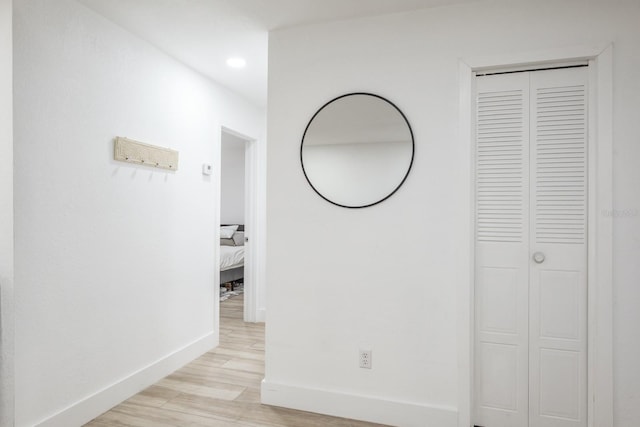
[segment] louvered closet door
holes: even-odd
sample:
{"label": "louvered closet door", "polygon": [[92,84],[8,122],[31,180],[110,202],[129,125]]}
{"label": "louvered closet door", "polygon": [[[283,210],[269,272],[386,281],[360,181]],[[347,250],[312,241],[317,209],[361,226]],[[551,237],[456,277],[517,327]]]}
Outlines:
{"label": "louvered closet door", "polygon": [[505,427],[526,426],[528,417],[528,307],[529,199],[529,105],[528,76],[523,73],[478,77],[477,82],[476,150],[476,217],[475,322],[475,401],[476,411],[475,424],[489,427],[498,426]]}
{"label": "louvered closet door", "polygon": [[477,77],[476,151],[476,219],[474,411],[474,424],[486,427],[553,427],[586,426],[586,84],[587,72],[586,67]]}
{"label": "louvered closet door", "polygon": [[587,381],[587,244],[586,237],[587,215],[587,110],[587,67],[567,69],[531,72],[531,171],[531,203],[532,207],[531,236],[532,252],[544,253],[545,259],[542,263],[531,262],[530,274],[530,425],[538,427],[569,427],[586,426]]}

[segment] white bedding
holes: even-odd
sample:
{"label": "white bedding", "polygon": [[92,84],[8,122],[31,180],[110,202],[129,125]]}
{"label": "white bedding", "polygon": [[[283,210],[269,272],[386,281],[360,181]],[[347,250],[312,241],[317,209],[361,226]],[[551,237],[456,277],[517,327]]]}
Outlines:
{"label": "white bedding", "polygon": [[243,266],[244,262],[244,246],[220,246],[220,271],[231,269],[237,267]]}

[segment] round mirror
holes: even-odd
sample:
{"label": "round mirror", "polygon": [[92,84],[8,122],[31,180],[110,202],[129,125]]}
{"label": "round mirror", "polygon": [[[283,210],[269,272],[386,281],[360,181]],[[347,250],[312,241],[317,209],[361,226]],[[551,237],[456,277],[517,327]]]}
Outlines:
{"label": "round mirror", "polygon": [[395,193],[405,180],[411,168],[414,154],[414,143],[412,130],[405,116],[393,103],[377,95],[366,93],[353,93],[341,96],[330,101],[319,109],[311,119],[304,132],[301,147],[301,160],[304,174],[312,188],[324,199],[336,205],[351,208],[361,208],[371,206],[383,201]]}

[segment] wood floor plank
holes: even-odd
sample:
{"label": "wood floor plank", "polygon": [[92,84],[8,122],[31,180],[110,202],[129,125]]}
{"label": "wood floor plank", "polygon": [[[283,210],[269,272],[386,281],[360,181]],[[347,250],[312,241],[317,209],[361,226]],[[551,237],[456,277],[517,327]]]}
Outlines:
{"label": "wood floor plank", "polygon": [[229,401],[194,395],[183,394],[164,405],[163,408],[177,412],[215,418],[228,420],[229,422],[238,421],[242,414],[250,411],[254,403],[234,400]]}
{"label": "wood floor plank", "polygon": [[251,372],[264,373],[264,362],[251,359],[237,358],[231,360],[223,365],[223,368],[228,369],[234,370]]}
{"label": "wood floor plank", "polygon": [[185,375],[203,379],[207,381],[215,381],[228,384],[233,384],[245,387],[257,387],[264,377],[264,374],[256,372],[240,371],[233,371],[223,368],[213,368],[207,369],[206,375],[200,370],[185,369],[181,372]]}
{"label": "wood floor plank", "polygon": [[167,388],[173,389],[182,393],[201,396],[210,397],[223,400],[233,400],[239,396],[244,391],[246,387],[239,386],[216,382],[200,383],[195,383],[190,381],[186,381],[184,377],[179,377],[178,379],[168,378],[161,380],[158,384]]}
{"label": "wood floor plank", "polygon": [[239,295],[228,299],[220,304],[220,345],[162,380],[98,417],[86,425],[90,427],[205,427],[231,426],[246,427],[371,427],[380,425],[283,408],[267,406],[260,403],[260,388],[264,373],[264,324],[243,322],[243,297]]}
{"label": "wood floor plank", "polygon": [[225,346],[225,348],[219,348],[215,350],[220,357],[220,361],[225,358],[228,359],[223,363],[220,366],[231,360],[235,358],[250,359],[257,360],[264,363],[264,351],[257,350],[250,348],[253,344],[250,342],[248,342],[243,349],[230,348],[229,346]]}
{"label": "wood floor plank", "polygon": [[181,393],[173,389],[168,388],[155,384],[130,398],[127,402],[144,406],[160,407]]}
{"label": "wood floor plank", "polygon": [[111,419],[117,421],[125,419],[128,425],[132,425],[137,427],[174,426],[196,426],[200,427],[229,425],[229,419],[216,417],[215,415],[205,416],[173,411],[162,408],[157,408],[143,407],[126,403],[119,406],[115,409]]}

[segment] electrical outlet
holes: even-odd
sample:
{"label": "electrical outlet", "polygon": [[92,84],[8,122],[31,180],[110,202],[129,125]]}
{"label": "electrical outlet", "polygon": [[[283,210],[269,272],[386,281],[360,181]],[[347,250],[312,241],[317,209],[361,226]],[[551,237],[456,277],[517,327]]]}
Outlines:
{"label": "electrical outlet", "polygon": [[359,352],[359,364],[360,368],[371,369],[372,367],[372,352],[373,351],[369,350],[360,349]]}

